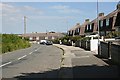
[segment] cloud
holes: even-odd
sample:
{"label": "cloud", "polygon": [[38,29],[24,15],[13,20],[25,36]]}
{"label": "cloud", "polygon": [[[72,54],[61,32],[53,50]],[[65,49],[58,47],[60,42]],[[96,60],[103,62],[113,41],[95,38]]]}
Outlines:
{"label": "cloud", "polygon": [[68,9],[69,7],[70,6],[60,5],[55,5],[57,6],[53,6],[49,8],[56,9]]}
{"label": "cloud", "polygon": [[2,13],[5,14],[9,15],[12,14],[21,14],[25,15],[26,13],[33,14],[39,14],[40,15],[44,13],[44,11],[39,9],[33,8],[35,7],[28,6],[18,7],[8,4],[4,3],[0,3],[0,8],[2,5]]}
{"label": "cloud", "polygon": [[0,3],[0,5],[2,8],[2,12],[5,13],[13,14],[19,12],[20,10],[11,5],[3,3]]}
{"label": "cloud", "polygon": [[68,20],[76,18],[77,17],[71,16],[32,16],[28,17],[32,20],[32,19],[35,20],[39,20],[37,19],[42,20],[52,20],[57,21],[64,20]]}
{"label": "cloud", "polygon": [[40,15],[44,13],[44,11],[39,9],[33,8],[35,7],[28,6],[24,6],[21,8],[21,12],[22,11],[28,12],[34,14],[39,14]]}
{"label": "cloud", "polygon": [[8,3],[0,3],[0,7],[2,7],[1,11],[2,13],[0,16],[4,17],[3,18],[3,22],[7,22],[5,23],[9,22],[7,23],[11,22],[15,22],[19,21],[20,22],[23,18],[23,16],[28,16],[41,15],[45,12],[39,9],[33,8],[35,7],[28,6],[24,6],[20,7],[14,6]]}
{"label": "cloud", "polygon": [[49,8],[57,10],[57,12],[62,13],[68,14],[69,13],[80,13],[82,12],[78,9],[74,9],[69,6],[63,5],[55,5],[57,6],[53,6]]}

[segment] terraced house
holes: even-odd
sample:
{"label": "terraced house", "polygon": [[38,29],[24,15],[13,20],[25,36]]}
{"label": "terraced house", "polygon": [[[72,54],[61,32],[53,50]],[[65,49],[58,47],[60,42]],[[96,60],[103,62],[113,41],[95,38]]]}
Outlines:
{"label": "terraced house", "polygon": [[77,35],[81,36],[92,35],[98,34],[98,26],[99,28],[100,36],[106,36],[109,32],[120,31],[120,1],[117,5],[117,6],[116,10],[115,10],[107,15],[105,17],[104,13],[99,13],[98,17],[91,21],[88,20],[90,19],[86,19],[84,23],[81,25],[79,24],[78,26],[78,24],[72,28],[73,29],[68,30],[68,35],[71,36],[79,36]]}
{"label": "terraced house", "polygon": [[52,32],[48,32],[46,33],[29,33],[23,34],[20,36],[28,38],[31,42],[39,42],[41,40],[52,40],[63,37],[65,35],[61,33]]}

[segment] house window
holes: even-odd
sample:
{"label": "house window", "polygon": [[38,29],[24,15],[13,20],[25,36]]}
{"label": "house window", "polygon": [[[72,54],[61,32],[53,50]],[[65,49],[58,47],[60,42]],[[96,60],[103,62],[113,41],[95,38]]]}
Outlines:
{"label": "house window", "polygon": [[100,27],[103,27],[103,20],[101,20],[100,23]]}
{"label": "house window", "polygon": [[106,26],[109,26],[109,19],[110,18],[106,19]]}
{"label": "house window", "polygon": [[33,38],[31,37],[29,37],[29,40],[33,40]]}
{"label": "house window", "polygon": [[52,39],[54,40],[55,39],[52,35]]}
{"label": "house window", "polygon": [[90,31],[92,28],[91,23],[90,25]]}
{"label": "house window", "polygon": [[86,25],[88,31],[89,27],[87,24],[87,27]]}
{"label": "house window", "polygon": [[45,39],[48,39],[48,37],[45,37]]}
{"label": "house window", "polygon": [[77,32],[79,33],[80,32],[80,28],[77,28]]}
{"label": "house window", "polygon": [[80,28],[78,28],[78,29],[80,33]]}
{"label": "house window", "polygon": [[71,31],[70,34],[73,34],[73,31]]}
{"label": "house window", "polygon": [[77,32],[79,32],[79,28],[77,28]]}
{"label": "house window", "polygon": [[39,37],[36,37],[36,40],[39,40]]}
{"label": "house window", "polygon": [[103,20],[101,20],[100,23],[100,27],[103,27]]}

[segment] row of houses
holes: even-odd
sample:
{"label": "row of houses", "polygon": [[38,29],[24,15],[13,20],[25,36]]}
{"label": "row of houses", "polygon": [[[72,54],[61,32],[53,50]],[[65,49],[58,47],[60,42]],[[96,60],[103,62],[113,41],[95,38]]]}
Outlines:
{"label": "row of houses", "polygon": [[[98,17],[91,21],[88,19],[86,19],[84,23],[81,25],[79,24],[81,23],[78,23],[73,27],[69,30],[67,32],[68,35],[71,36],[75,36],[80,35],[78,36],[93,35],[98,34],[98,29],[100,33],[100,36],[106,36],[107,34],[107,33],[115,31],[120,31],[120,3],[118,3],[117,6],[116,10],[115,10],[107,15],[105,17],[104,13],[99,13]],[[99,26],[99,30],[98,28]]]}
{"label": "row of houses", "polygon": [[37,33],[28,33],[20,35],[20,36],[25,37],[29,39],[31,41],[39,42],[41,40],[52,40],[63,37],[65,35],[61,33],[51,32],[43,33],[39,33],[35,32]]}

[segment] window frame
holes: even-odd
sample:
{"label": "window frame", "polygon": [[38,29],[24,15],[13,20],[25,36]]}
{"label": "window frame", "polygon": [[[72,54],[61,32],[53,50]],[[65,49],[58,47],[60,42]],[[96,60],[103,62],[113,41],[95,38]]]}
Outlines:
{"label": "window frame", "polygon": [[109,25],[110,21],[109,23],[110,19],[108,17],[106,20],[106,26],[110,26]]}

